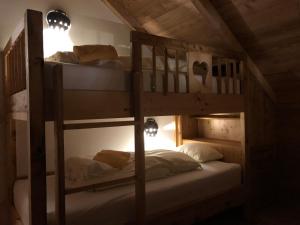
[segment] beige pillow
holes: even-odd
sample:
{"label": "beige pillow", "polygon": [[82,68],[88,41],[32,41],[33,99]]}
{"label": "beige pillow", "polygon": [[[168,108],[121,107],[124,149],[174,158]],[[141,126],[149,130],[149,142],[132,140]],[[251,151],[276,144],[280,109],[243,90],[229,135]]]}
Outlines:
{"label": "beige pillow", "polygon": [[114,60],[118,59],[118,55],[114,47],[110,45],[83,45],[81,46],[74,46],[73,49],[74,54],[79,58],[79,63],[84,64],[92,64],[97,61],[100,60]]}
{"label": "beige pillow", "polygon": [[55,62],[67,63],[78,64],[79,62],[79,60],[77,56],[72,52],[61,52],[59,51],[57,52],[53,55],[45,59],[46,61]]}
{"label": "beige pillow", "polygon": [[70,181],[85,181],[99,177],[103,175],[103,174],[113,170],[113,169],[110,165],[90,159],[78,157],[71,157],[66,160],[65,165],[65,179],[66,179]]}
{"label": "beige pillow", "polygon": [[186,144],[179,147],[179,151],[180,151],[188,155],[194,159],[195,160],[202,163],[206,162],[211,161],[219,160],[223,158],[223,155],[220,153],[214,148],[208,145],[207,145],[200,143],[189,143],[191,144]]}
{"label": "beige pillow", "polygon": [[112,167],[116,168],[121,169],[127,165],[128,165],[130,157],[130,153],[129,152],[125,152],[112,150],[102,150],[95,155],[94,160],[110,165]]}

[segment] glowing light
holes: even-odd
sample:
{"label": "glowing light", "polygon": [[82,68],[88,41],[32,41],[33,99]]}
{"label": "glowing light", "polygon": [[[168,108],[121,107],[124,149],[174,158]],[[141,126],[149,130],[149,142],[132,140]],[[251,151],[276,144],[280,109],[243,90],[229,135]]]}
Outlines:
{"label": "glowing light", "polygon": [[60,30],[57,25],[55,28],[56,29],[50,28],[44,29],[43,34],[44,32],[44,57],[48,57],[54,54],[58,51],[72,51],[73,49],[73,42],[70,37],[69,34],[69,32]]}

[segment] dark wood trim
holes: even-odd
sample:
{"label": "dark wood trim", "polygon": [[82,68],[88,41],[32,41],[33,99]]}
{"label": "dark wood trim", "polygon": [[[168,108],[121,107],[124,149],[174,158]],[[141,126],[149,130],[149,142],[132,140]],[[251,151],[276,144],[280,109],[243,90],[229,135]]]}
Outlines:
{"label": "dark wood trim", "polygon": [[179,54],[178,50],[176,50],[175,57],[175,66],[174,81],[174,89],[175,93],[179,93]]}
{"label": "dark wood trim", "polygon": [[83,129],[99,128],[108,127],[112,127],[127,126],[131,126],[136,124],[136,122],[134,121],[117,121],[113,122],[106,122],[88,123],[84,123],[68,124],[64,124],[63,127],[64,130],[68,130]]}
{"label": "dark wood trim", "polygon": [[145,223],[146,207],[145,179],[145,161],[144,138],[144,97],[143,93],[144,91],[143,86],[142,65],[142,61],[141,43],[137,41],[132,43],[132,58],[133,66],[132,64],[133,72],[133,105],[134,119],[136,123],[134,131],[135,143],[135,174],[136,178],[135,187],[135,196],[136,218],[136,224],[142,225]]}
{"label": "dark wood trim", "polygon": [[62,225],[66,224],[65,211],[65,187],[64,154],[64,113],[63,106],[64,102],[63,97],[63,76],[62,65],[56,65],[54,69],[54,80],[53,78],[54,84],[54,97],[55,95],[54,102],[54,130],[56,146],[55,163],[56,167],[55,174],[55,215],[57,224]]}
{"label": "dark wood trim", "polygon": [[164,50],[164,70],[163,85],[163,91],[164,95],[167,95],[168,93],[168,89],[169,73],[168,58],[168,50],[166,47]]}
{"label": "dark wood trim", "polygon": [[151,91],[154,92],[156,91],[156,75],[157,77],[156,73],[157,69],[156,68],[156,46],[153,46],[152,49],[152,68],[153,72],[152,70],[151,83]]}
{"label": "dark wood trim", "polygon": [[41,12],[31,10],[27,10],[25,16],[25,38],[26,60],[26,75],[28,107],[28,131],[29,168],[28,172],[29,176],[29,225],[47,225],[46,208],[46,171],[45,148],[45,129],[44,106],[44,84],[43,67],[44,63],[43,58],[43,17]]}
{"label": "dark wood trim", "polygon": [[7,90],[6,82],[5,53],[0,51],[0,74],[1,78],[0,91],[1,98],[0,99],[0,134],[1,132],[0,141],[0,145],[2,161],[1,169],[4,170],[0,173],[4,175],[1,177],[2,183],[2,188],[4,196],[6,196],[2,201],[0,205],[0,224],[10,224],[11,218],[12,217],[11,212],[9,209],[9,205],[13,203],[13,176],[15,168],[15,164],[11,163],[11,158],[7,150],[10,150],[9,146],[9,142],[8,138],[11,138],[9,134],[10,134],[9,129],[8,131],[9,119],[10,117],[8,112],[9,110],[8,106],[10,101]]}
{"label": "dark wood trim", "polygon": [[194,118],[199,119],[238,119],[240,118],[240,114],[222,114],[218,115],[207,115],[197,116]]}

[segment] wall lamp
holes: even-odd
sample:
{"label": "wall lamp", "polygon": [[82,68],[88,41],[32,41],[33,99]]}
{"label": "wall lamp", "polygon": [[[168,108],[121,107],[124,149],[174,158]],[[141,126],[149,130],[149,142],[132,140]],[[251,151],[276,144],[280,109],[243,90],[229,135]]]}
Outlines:
{"label": "wall lamp", "polygon": [[156,135],[158,131],[158,125],[154,118],[148,118],[145,123],[144,126],[144,130],[146,134],[147,135],[151,137],[157,136]]}
{"label": "wall lamp", "polygon": [[65,31],[69,29],[71,25],[71,22],[69,18],[65,12],[61,10],[52,10],[48,12],[46,17],[47,23],[50,28],[55,29],[63,30]]}

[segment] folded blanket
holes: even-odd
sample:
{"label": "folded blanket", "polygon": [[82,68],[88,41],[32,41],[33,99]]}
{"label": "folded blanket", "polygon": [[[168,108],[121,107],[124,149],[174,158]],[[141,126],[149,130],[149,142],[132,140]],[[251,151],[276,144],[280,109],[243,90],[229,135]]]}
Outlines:
{"label": "folded blanket", "polygon": [[110,45],[84,45],[80,46],[74,46],[73,49],[74,54],[79,58],[79,63],[84,64],[93,64],[93,62],[97,62],[99,60],[114,60],[118,59],[118,55],[114,47]]}
{"label": "folded blanket", "polygon": [[78,64],[79,62],[79,60],[77,56],[72,52],[62,52],[58,51],[53,55],[45,59],[45,61],[63,63],[67,63]]}

